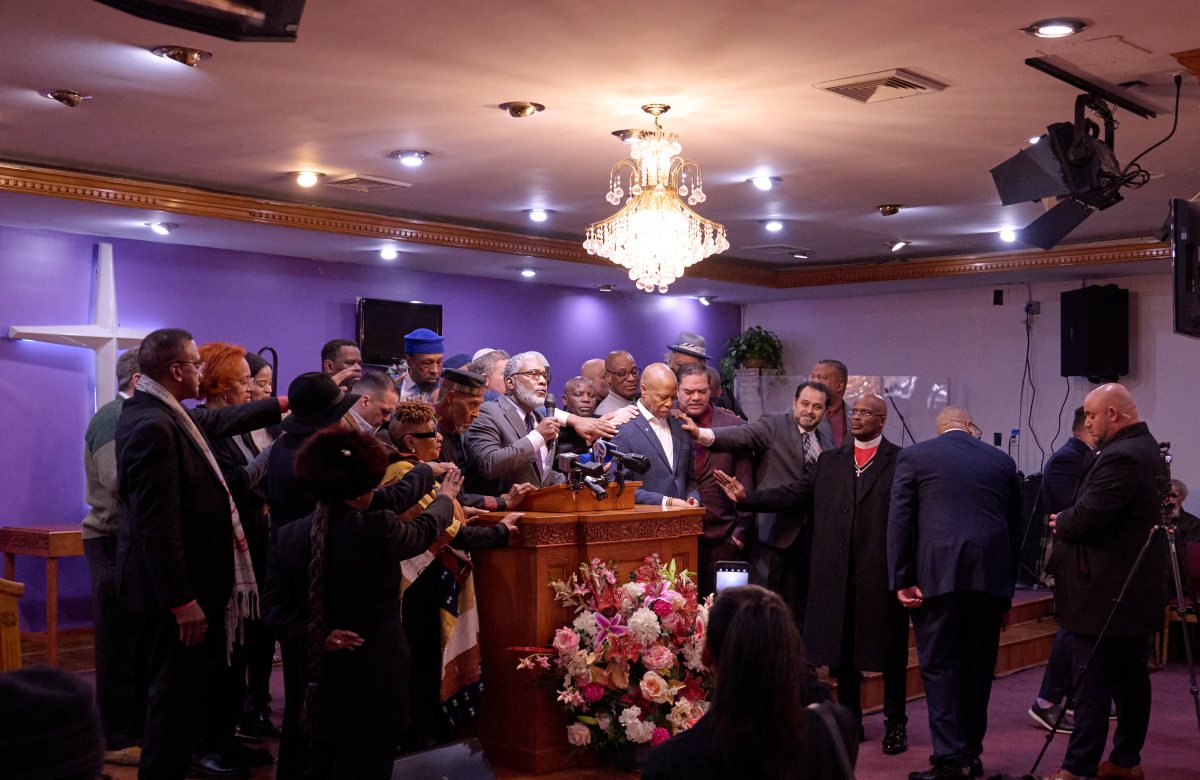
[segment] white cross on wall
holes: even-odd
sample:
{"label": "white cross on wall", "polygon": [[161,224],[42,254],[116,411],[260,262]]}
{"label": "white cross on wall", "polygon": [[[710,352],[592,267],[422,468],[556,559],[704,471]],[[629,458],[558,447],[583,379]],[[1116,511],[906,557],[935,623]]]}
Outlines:
{"label": "white cross on wall", "polygon": [[94,407],[97,408],[117,397],[116,368],[118,351],[136,347],[150,331],[121,327],[117,319],[112,244],[102,243],[98,245],[96,272],[97,277],[94,320],[93,324],[41,326],[9,326],[8,338],[59,344],[90,349],[95,352],[95,388]]}

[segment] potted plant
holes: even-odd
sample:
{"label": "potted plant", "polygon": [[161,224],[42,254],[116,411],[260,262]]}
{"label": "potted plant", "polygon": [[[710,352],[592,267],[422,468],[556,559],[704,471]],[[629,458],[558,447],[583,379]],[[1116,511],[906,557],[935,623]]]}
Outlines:
{"label": "potted plant", "polygon": [[720,365],[720,369],[723,380],[728,384],[732,383],[734,369],[739,365],[746,368],[760,368],[783,369],[782,354],[782,343],[776,334],[757,325],[749,328],[726,343]]}

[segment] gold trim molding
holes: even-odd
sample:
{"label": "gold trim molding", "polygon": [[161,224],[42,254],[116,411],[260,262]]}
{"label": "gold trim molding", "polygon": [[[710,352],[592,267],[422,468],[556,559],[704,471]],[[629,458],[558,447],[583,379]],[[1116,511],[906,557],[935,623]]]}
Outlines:
{"label": "gold trim molding", "polygon": [[[459,249],[503,253],[594,265],[609,265],[605,259],[587,254],[578,241],[281,201],[174,185],[0,161],[0,192],[11,192],[290,228],[406,241]],[[954,255],[892,264],[860,263],[811,268],[775,270],[758,263],[727,257],[711,257],[688,270],[688,276],[717,281],[781,289],[955,276],[1015,270],[1033,271],[1156,260],[1170,257],[1170,248],[1163,244],[1132,241],[1113,244],[1073,247],[1049,251],[1022,251],[981,255]]]}

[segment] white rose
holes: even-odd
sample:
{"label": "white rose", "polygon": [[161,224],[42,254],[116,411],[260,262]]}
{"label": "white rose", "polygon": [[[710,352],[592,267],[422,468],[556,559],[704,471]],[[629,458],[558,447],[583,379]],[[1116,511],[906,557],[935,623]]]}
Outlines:
{"label": "white rose", "polygon": [[583,723],[576,721],[567,727],[567,738],[569,743],[574,746],[585,746],[591,743],[591,730]]}

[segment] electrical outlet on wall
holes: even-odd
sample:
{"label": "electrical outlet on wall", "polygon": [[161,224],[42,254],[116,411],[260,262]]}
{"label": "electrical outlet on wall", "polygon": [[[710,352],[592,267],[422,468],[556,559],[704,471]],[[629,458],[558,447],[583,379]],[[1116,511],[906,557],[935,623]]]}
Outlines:
{"label": "electrical outlet on wall", "polygon": [[1030,301],[1025,304],[1024,311],[1029,316],[1040,315],[1040,302],[1036,301]]}

